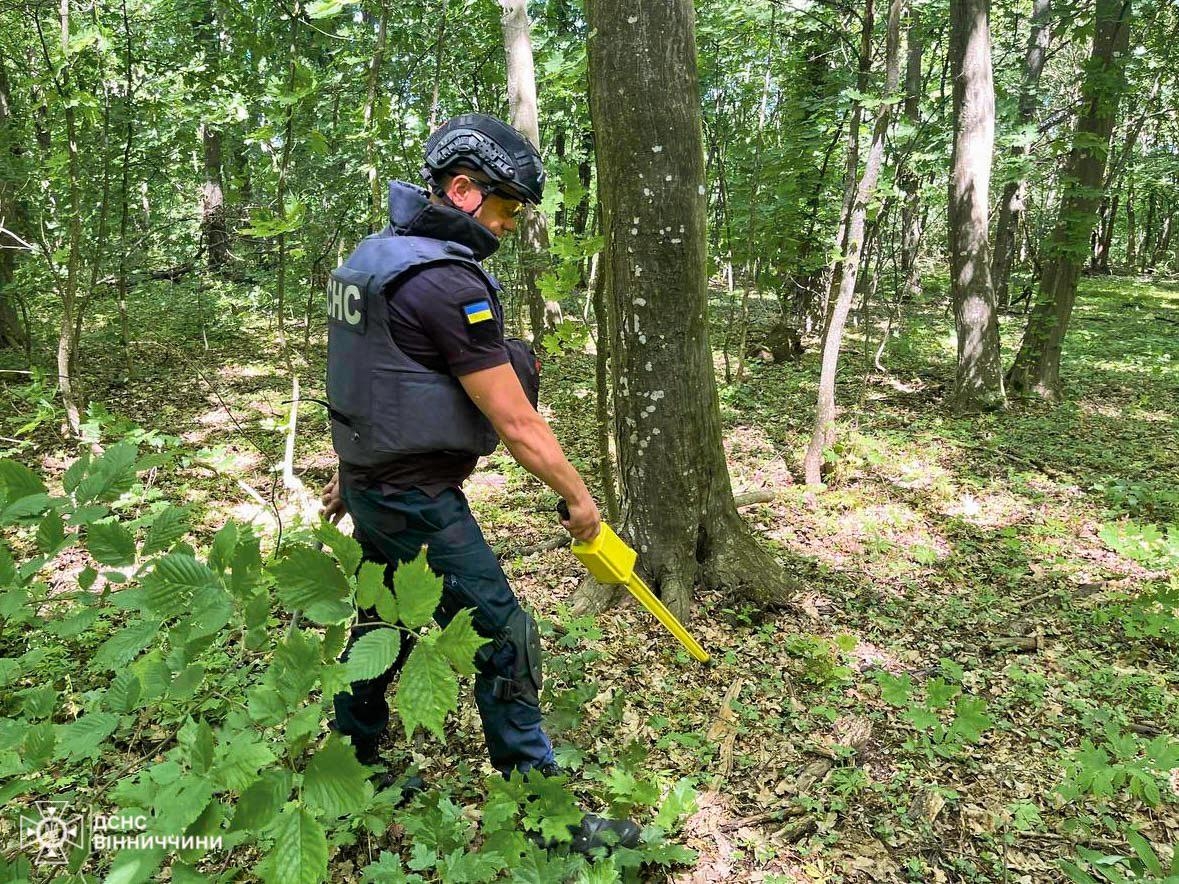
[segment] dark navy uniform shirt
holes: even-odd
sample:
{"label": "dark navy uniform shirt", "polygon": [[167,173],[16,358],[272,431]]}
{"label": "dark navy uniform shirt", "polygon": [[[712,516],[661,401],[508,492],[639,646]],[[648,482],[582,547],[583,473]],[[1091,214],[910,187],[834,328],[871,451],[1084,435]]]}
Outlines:
{"label": "dark navy uniform shirt", "polygon": [[[429,369],[458,376],[509,363],[510,359],[501,329],[502,309],[488,294],[487,286],[474,269],[458,263],[423,267],[388,293],[391,335],[405,354]],[[434,497],[448,487],[458,488],[474,470],[478,459],[473,455],[438,452],[408,455],[372,468],[341,463],[341,481],[354,488],[373,489],[388,493],[418,488]],[[485,302],[494,310],[494,318],[472,321],[469,311]]]}

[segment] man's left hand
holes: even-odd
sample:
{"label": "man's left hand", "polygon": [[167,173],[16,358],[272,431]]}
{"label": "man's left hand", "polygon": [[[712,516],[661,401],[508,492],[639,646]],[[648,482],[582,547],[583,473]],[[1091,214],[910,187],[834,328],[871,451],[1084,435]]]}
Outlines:
{"label": "man's left hand", "polygon": [[322,508],[321,516],[330,520],[333,524],[338,522],[347,513],[340,493],[339,482],[339,475],[338,471],[324,488],[321,497]]}

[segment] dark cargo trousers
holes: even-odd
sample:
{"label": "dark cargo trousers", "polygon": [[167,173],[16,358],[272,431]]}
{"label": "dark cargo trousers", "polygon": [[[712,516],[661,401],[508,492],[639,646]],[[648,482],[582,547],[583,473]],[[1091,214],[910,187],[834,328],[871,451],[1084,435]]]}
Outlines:
{"label": "dark cargo trousers", "polygon": [[[495,556],[485,540],[462,492],[447,488],[435,498],[417,489],[391,494],[343,488],[342,497],[355,526],[354,537],[361,544],[364,560],[387,564],[386,583],[391,586],[395,565],[415,558],[423,544],[427,545],[427,562],[434,572],[443,576],[443,593],[434,618],[443,628],[462,608],[473,608],[473,625],[484,637],[502,640],[484,647],[476,657],[475,697],[491,763],[506,776],[514,769],[524,771],[554,762],[552,744],[543,729],[540,707],[521,697],[503,698],[503,682],[511,680],[516,669],[516,646],[502,639],[506,625],[520,607]],[[352,737],[355,746],[375,745],[389,724],[390,712],[385,693],[408,657],[412,644],[403,637],[400,655],[390,669],[374,679],[352,683],[351,692],[340,692],[334,698],[337,731]],[[342,657],[345,661],[354,643],[364,633],[377,627],[375,609],[361,610],[361,623],[354,628]]]}

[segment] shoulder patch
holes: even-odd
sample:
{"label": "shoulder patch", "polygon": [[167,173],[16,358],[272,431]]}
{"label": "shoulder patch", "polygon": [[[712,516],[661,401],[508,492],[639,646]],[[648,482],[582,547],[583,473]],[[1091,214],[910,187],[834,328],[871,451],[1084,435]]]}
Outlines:
{"label": "shoulder patch", "polygon": [[490,304],[487,299],[482,299],[461,305],[468,325],[472,325],[495,319]]}

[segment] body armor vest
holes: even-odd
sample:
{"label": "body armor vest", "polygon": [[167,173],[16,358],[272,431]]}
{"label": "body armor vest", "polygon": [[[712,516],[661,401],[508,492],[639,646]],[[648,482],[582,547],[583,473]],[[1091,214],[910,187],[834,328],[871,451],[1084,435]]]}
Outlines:
{"label": "body armor vest", "polygon": [[470,266],[485,281],[501,333],[504,325],[498,299],[499,283],[476,262],[473,251],[463,244],[418,236],[399,235],[387,231],[365,238],[343,265],[331,272],[327,290],[328,324],[327,390],[334,448],[342,462],[359,466],[375,466],[405,455],[442,451],[478,456],[490,454],[498,445],[498,436],[492,425],[469,398],[456,377],[426,368],[406,355],[394,342],[389,323],[387,293],[393,293],[406,272],[432,264],[459,263]]}

